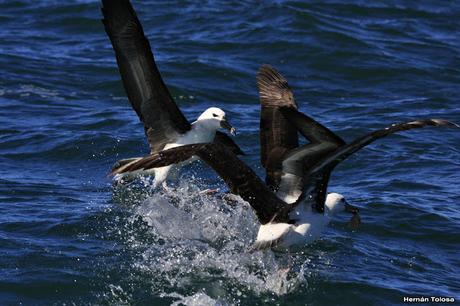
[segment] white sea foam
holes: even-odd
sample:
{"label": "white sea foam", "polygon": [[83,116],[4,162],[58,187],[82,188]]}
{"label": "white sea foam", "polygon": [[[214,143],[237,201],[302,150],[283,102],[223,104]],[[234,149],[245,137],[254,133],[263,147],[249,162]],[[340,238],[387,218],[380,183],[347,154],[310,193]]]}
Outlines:
{"label": "white sea foam", "polygon": [[202,292],[200,292],[189,296],[184,296],[177,293],[175,293],[169,294],[164,296],[167,297],[171,297],[177,299],[177,300],[172,303],[171,306],[179,306],[183,305],[190,306],[223,306],[230,305],[224,301],[214,299]]}

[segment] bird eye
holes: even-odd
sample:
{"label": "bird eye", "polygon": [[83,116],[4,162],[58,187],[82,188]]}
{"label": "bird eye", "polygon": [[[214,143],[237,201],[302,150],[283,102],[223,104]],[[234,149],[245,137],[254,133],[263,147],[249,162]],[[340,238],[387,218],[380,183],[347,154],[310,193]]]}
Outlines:
{"label": "bird eye", "polygon": [[213,115],[212,113],[213,117],[218,117],[218,115],[213,113]]}

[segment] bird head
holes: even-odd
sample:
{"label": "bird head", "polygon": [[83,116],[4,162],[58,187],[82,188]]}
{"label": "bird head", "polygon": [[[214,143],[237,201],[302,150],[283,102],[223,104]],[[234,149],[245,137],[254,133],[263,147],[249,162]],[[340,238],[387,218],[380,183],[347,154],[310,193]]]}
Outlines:
{"label": "bird head", "polygon": [[348,203],[345,199],[343,195],[336,193],[331,193],[327,195],[325,204],[326,212],[331,216],[344,211],[352,214],[353,215],[350,221],[350,225],[354,228],[358,226],[361,222],[359,215],[359,208]]}
{"label": "bird head", "polygon": [[226,118],[226,115],[224,111],[219,108],[213,107],[206,109],[198,118],[197,121],[205,120],[211,125],[217,129],[222,128],[227,129],[234,137],[236,134],[236,129],[230,124]]}

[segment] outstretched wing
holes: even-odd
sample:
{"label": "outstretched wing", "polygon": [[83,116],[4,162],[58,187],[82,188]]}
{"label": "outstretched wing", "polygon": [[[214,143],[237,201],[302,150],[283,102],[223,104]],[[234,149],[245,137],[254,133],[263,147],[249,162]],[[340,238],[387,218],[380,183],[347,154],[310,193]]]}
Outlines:
{"label": "outstretched wing", "polygon": [[144,125],[152,152],[156,152],[162,149],[166,143],[174,141],[178,136],[191,128],[190,124],[175,103],[163,80],[155,63],[149,42],[144,34],[142,26],[132,6],[128,0],[103,0],[102,12],[104,17],[103,24],[113,46],[122,80],[130,103]]}
{"label": "outstretched wing", "polygon": [[297,129],[310,143],[294,149],[284,156],[282,163],[282,175],[279,189],[277,195],[286,202],[291,204],[297,202],[307,187],[308,193],[316,207],[317,212],[323,212],[324,208],[324,202],[331,169],[326,170],[314,177],[310,177],[308,181],[305,180],[305,173],[307,169],[318,162],[327,155],[346,144],[340,137],[318,122],[293,108],[283,107],[279,110]]}
{"label": "outstretched wing", "polygon": [[327,189],[327,180],[325,183],[323,178],[329,177],[332,170],[342,161],[357,151],[363,148],[376,140],[397,132],[430,126],[442,126],[459,128],[459,126],[446,120],[440,119],[422,119],[404,123],[394,124],[386,128],[372,132],[346,145],[342,146],[326,155],[316,163],[309,166],[305,171],[305,182],[303,194],[300,198],[307,196],[311,196],[315,197],[315,204],[318,212],[323,212]]}
{"label": "outstretched wing", "polygon": [[429,126],[436,126],[459,127],[455,124],[444,119],[429,119],[417,120],[405,123],[395,124],[383,129],[375,131],[357,139],[349,144],[345,144],[343,140],[325,127],[307,116],[295,110],[288,108],[282,108],[281,112],[294,124],[301,134],[305,136],[311,143],[295,149],[288,153],[283,161],[283,175],[277,195],[288,203],[298,202],[302,199],[308,197],[315,207],[316,211],[323,213],[329,178],[336,165],[360,149],[376,140],[391,134],[402,131]]}
{"label": "outstretched wing", "polygon": [[403,131],[431,126],[439,127],[460,128],[460,126],[447,120],[441,119],[420,119],[403,123],[393,124],[385,128],[369,133],[338,149],[328,155],[319,162],[309,168],[306,174],[311,176],[321,172],[326,168],[332,167],[333,168],[342,161],[344,160],[354,153],[375,141],[379,139],[398,132]]}
{"label": "outstretched wing", "polygon": [[260,125],[261,162],[266,171],[266,183],[273,189],[277,189],[280,181],[281,173],[281,161],[284,154],[288,151],[298,146],[298,137],[296,128],[280,113],[279,108],[284,106],[296,109],[297,107],[293,94],[287,82],[282,75],[277,72],[274,68],[268,65],[263,65],[259,70],[257,77],[257,82],[261,106]]}
{"label": "outstretched wing", "polygon": [[180,162],[186,160],[195,155],[199,157],[204,161],[225,181],[232,193],[236,194],[240,196],[252,206],[261,224],[265,224],[269,222],[288,222],[289,218],[288,213],[292,207],[288,205],[277,197],[260,179],[255,172],[237,157],[227,146],[216,143],[202,143],[198,144],[186,145],[166,150],[147,156],[132,164],[122,171],[127,172],[161,167]]}

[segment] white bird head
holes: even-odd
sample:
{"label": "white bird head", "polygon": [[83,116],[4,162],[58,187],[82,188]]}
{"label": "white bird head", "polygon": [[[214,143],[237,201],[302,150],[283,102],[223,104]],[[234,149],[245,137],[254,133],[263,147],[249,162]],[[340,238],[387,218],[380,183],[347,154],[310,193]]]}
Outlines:
{"label": "white bird head", "polygon": [[325,203],[326,213],[327,211],[329,215],[334,215],[340,212],[347,211],[345,212],[355,213],[360,212],[358,208],[349,204],[345,199],[343,195],[336,193],[329,193],[327,196]]}
{"label": "white bird head", "polygon": [[350,221],[350,225],[354,228],[358,227],[361,221],[359,214],[359,208],[352,205],[348,203],[345,199],[343,195],[336,193],[328,193],[325,203],[325,208],[326,212],[330,217],[340,212],[347,212],[353,214],[353,215]]}
{"label": "white bird head", "polygon": [[225,112],[219,108],[213,107],[207,109],[198,117],[197,121],[205,121],[216,129],[220,128],[224,128],[228,130],[232,135],[236,135],[236,129],[227,121]]}
{"label": "white bird head", "polygon": [[331,216],[336,214],[342,211],[345,211],[345,204],[346,202],[344,196],[340,194],[336,193],[329,193],[326,198],[325,205],[326,212]]}

